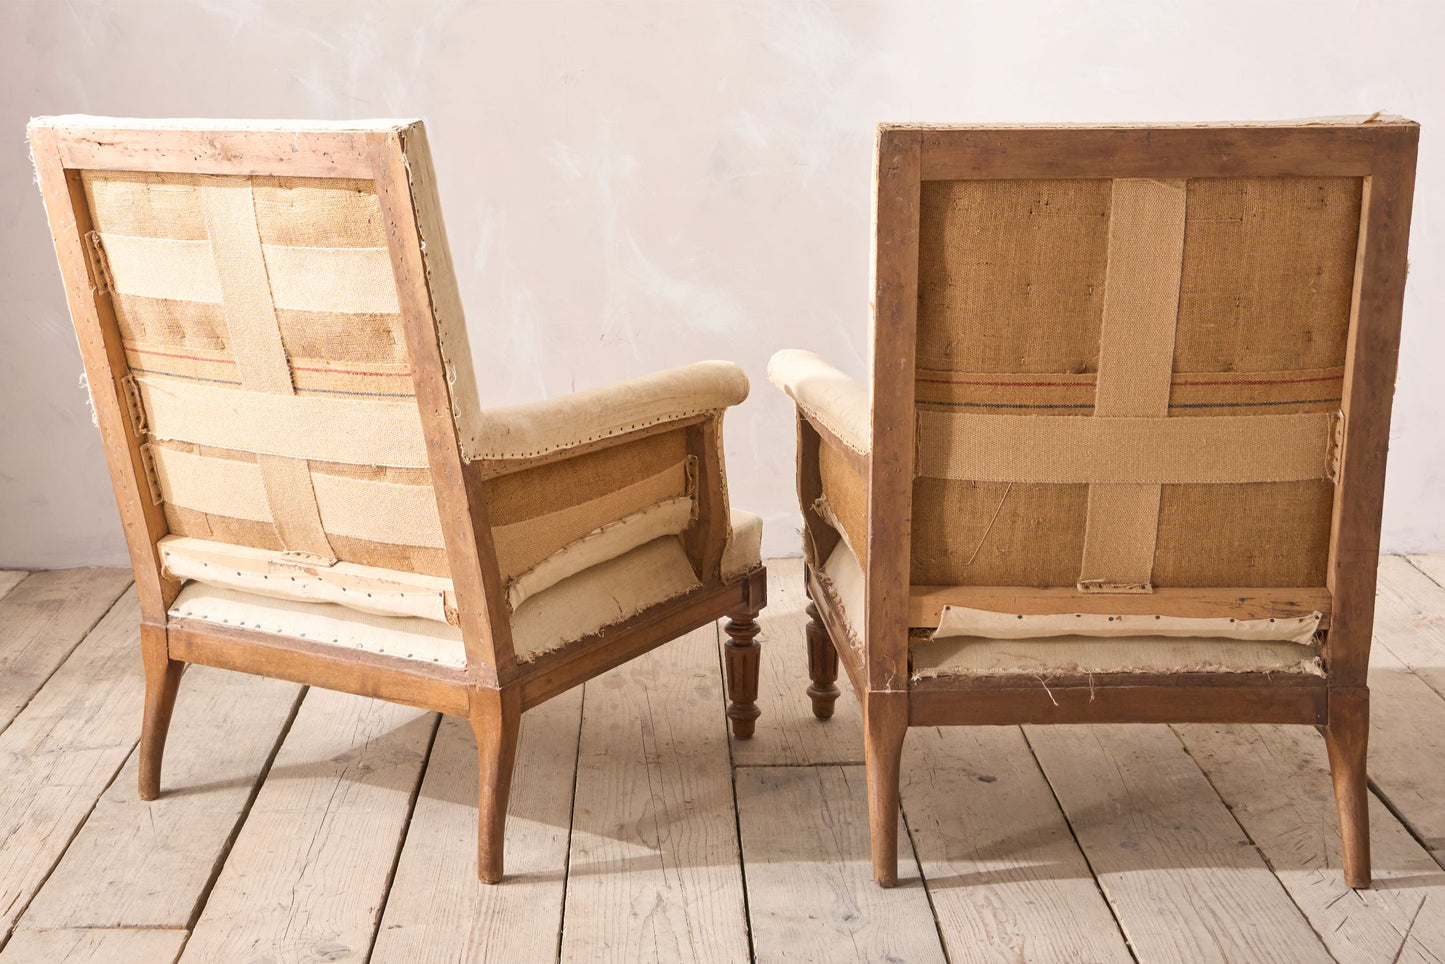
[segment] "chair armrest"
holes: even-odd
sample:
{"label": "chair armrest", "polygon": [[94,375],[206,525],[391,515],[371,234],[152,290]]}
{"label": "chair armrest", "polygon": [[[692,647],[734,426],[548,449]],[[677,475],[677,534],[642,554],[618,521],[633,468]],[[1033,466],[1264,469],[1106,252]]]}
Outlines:
{"label": "chair armrest", "polygon": [[705,361],[602,387],[517,406],[483,410],[472,456],[485,459],[528,459],[617,436],[650,426],[714,412],[741,403],[749,394],[749,381],[738,365],[721,361]]}
{"label": "chair armrest", "polygon": [[866,388],[812,352],[787,348],[774,354],[768,365],[768,375],[773,384],[793,398],[798,408],[809,418],[826,429],[842,443],[855,452],[866,455],[871,451],[870,398]]}

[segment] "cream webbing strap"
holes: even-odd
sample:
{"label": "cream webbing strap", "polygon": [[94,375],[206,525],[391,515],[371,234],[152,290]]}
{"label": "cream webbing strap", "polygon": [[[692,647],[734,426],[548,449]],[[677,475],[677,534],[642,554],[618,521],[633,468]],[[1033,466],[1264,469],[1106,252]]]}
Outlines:
{"label": "cream webbing strap", "polygon": [[[1094,418],[1167,417],[1184,242],[1186,181],[1180,180],[1116,179],[1113,184]],[[1150,591],[1162,486],[1156,483],[1130,484],[1092,484],[1089,489],[1082,561],[1078,585],[1080,589],[1113,592]]]}
{"label": "cream webbing strap", "polygon": [[[290,369],[281,337],[255,213],[254,197],[250,181],[213,181],[206,177],[198,188],[222,295],[229,339],[243,390],[280,395],[295,395]],[[304,553],[328,564],[337,560],[324,532],[307,461],[263,454],[257,458],[278,539],[286,551]]]}

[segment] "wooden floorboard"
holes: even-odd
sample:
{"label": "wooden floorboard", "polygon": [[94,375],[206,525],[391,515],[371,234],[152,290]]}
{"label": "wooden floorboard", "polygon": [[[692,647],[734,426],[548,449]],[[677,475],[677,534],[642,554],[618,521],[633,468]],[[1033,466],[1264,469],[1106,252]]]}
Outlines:
{"label": "wooden floorboard", "polygon": [[518,964],[555,962],[565,886],[582,701],[581,689],[574,689],[523,715],[515,778],[510,798],[505,847],[505,879],[502,885],[484,885],[477,877],[476,858],[478,758],[470,726],[463,720],[446,716],[441,722],[376,942],[373,960],[424,964],[488,959]]}
{"label": "wooden floorboard", "polygon": [[958,961],[974,959],[1127,962],[1131,960],[1125,941],[1025,739],[1017,727],[912,728],[906,738],[902,772],[902,798],[905,817],[951,959]]}
{"label": "wooden floorboard", "polygon": [[0,597],[6,595],[12,588],[29,575],[28,571],[20,570],[0,570]]}
{"label": "wooden floorboard", "polygon": [[904,828],[899,828],[899,886],[886,890],[872,882],[864,772],[862,766],[824,766],[808,767],[739,767],[736,780],[753,940],[758,962],[940,962],[946,961],[929,904]]}
{"label": "wooden floorboard", "polygon": [[1435,692],[1445,696],[1445,590],[1427,574],[1400,557],[1384,557],[1380,563],[1374,632],[1375,647],[1383,648],[1429,685]]}
{"label": "wooden floorboard", "polygon": [[1376,607],[1375,642],[1371,652],[1369,678],[1372,708],[1368,771],[1374,787],[1439,861],[1445,862],[1445,707],[1439,693],[1445,688],[1445,591],[1403,559],[1382,558]]}
{"label": "wooden floorboard", "polygon": [[162,798],[153,802],[140,801],[137,791],[137,755],[133,752],[20,922],[21,929],[114,928],[188,928],[199,911],[199,903],[213,877],[300,696],[300,686],[196,665],[185,672],[174,715],[162,777]]}
{"label": "wooden floorboard", "polygon": [[1371,798],[1373,889],[1359,892],[1345,886],[1341,873],[1340,841],[1323,738],[1307,726],[1191,725],[1177,728],[1184,744],[1338,962],[1358,962],[1431,961],[1445,945],[1445,873],[1378,800]]}
{"label": "wooden floorboard", "polygon": [[115,602],[131,581],[130,571],[111,569],[71,569],[36,573],[16,582],[9,592],[0,594],[0,730],[7,726]]}
{"label": "wooden floorboard", "polygon": [[187,939],[186,930],[136,929],[72,929],[68,930],[23,931],[16,934],[0,954],[0,964],[130,964],[173,964]]}
{"label": "wooden floorboard", "polygon": [[0,937],[13,927],[135,745],[143,691],[139,649],[139,609],[133,589],[118,601],[0,736],[0,802]]}
{"label": "wooden floorboard", "polygon": [[1320,940],[1169,728],[1123,724],[1091,726],[1028,726],[1024,730],[1137,957],[1142,962],[1208,961],[1305,962],[1331,960]]}
{"label": "wooden floorboard", "polygon": [[734,962],[748,959],[748,944],[742,878],[715,626],[708,625],[585,684],[561,954],[561,961],[591,964],[597,960]]}
{"label": "wooden floorboard", "polygon": [[[1445,586],[1445,553],[1437,554],[1416,554],[1405,557],[1410,563],[1426,574],[1439,585]],[[1394,557],[1382,557],[1382,562],[1386,559]]]}
{"label": "wooden floorboard", "polygon": [[0,962],[335,961],[987,961],[1445,961],[1445,555],[1383,559],[1372,666],[1371,782],[1375,888],[1358,893],[1345,888],[1322,739],[1308,726],[914,728],[905,742],[899,888],[883,891],[871,882],[858,706],[845,684],[833,721],[816,721],[808,702],[801,563],[773,560],[762,634],[761,718],[753,741],[728,738],[716,626],[700,630],[525,714],[502,885],[484,886],[475,878],[477,759],[467,723],[350,696],[195,667],[183,680],[158,802],[135,799],[135,752],[142,689],[134,596],[122,571],[0,574],[0,788],[0,930]]}
{"label": "wooden floorboard", "polygon": [[199,964],[260,961],[275,964],[364,959],[371,947],[401,839],[437,721],[437,715],[362,697],[311,688],[307,693],[180,959]]}

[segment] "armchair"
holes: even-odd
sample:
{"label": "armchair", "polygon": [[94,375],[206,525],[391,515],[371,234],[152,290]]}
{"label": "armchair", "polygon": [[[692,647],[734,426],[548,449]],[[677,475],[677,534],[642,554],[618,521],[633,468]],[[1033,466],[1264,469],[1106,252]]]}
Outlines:
{"label": "armchair", "polygon": [[57,117],[32,121],[29,137],[135,571],[147,689],[139,752],[140,796],[157,798],[166,733],[184,667],[197,663],[297,681],[467,717],[476,735],[480,766],[478,873],[488,883],[503,875],[503,833],[521,712],[690,630],[727,615],[728,716],[738,739],[753,733],[759,652],[755,617],[766,601],[759,518],[729,507],[722,453],[722,414],[747,396],[748,380],[734,364],[705,362],[566,397],[501,409],[481,409],[423,126],[418,122],[282,124]]}
{"label": "armchair", "polygon": [[798,475],[809,605],[810,694],[817,717],[831,716],[840,660],[863,708],[874,878],[896,883],[900,756],[908,726],[1091,722],[1267,722],[1317,725],[1327,742],[1349,886],[1369,886],[1366,683],[1391,398],[1398,347],[1418,126],[1397,118],[1262,125],[880,128],[875,209],[875,309],[869,389],[805,352],[779,352],[768,374],[798,405]]}

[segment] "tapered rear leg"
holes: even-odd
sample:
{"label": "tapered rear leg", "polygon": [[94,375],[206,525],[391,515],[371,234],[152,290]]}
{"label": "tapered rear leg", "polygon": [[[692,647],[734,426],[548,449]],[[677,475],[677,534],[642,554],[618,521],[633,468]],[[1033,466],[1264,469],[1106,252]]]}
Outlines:
{"label": "tapered rear leg", "polygon": [[471,693],[469,718],[477,745],[479,760],[478,876],[485,883],[497,883],[503,878],[505,825],[519,735],[521,710],[520,691],[514,687],[504,690],[475,689]]}
{"label": "tapered rear leg", "polygon": [[182,674],[186,663],[169,658],[165,627],[141,624],[141,647],[145,678],[145,690],[142,728],[139,746],[138,773],[138,794],[140,799],[150,801],[159,798],[162,763],[165,744]]}
{"label": "tapered rear leg", "polygon": [[761,647],[756,640],[760,630],[755,618],[760,610],[750,605],[746,605],[730,615],[724,626],[724,630],[728,637],[724,647],[725,665],[729,701],[725,713],[731,721],[733,734],[736,739],[749,739],[754,735],[756,721],[761,713],[756,701],[758,691]]}
{"label": "tapered rear leg", "polygon": [[1330,689],[1327,724],[1324,728],[1342,842],[1344,877],[1348,886],[1359,889],[1370,887],[1371,881],[1367,772],[1366,764],[1369,729],[1369,700],[1367,687]]}
{"label": "tapered rear leg", "polygon": [[838,654],[814,602],[810,600],[805,609],[808,619],[805,629],[808,651],[808,662],[810,681],[806,692],[811,699],[814,716],[822,720],[830,719],[834,715],[835,703],[839,696],[839,689],[836,685],[838,674]]}
{"label": "tapered rear leg", "polygon": [[867,692],[864,704],[866,782],[874,879],[882,886],[891,887],[897,883],[898,841],[900,798],[900,770],[902,747],[908,724],[908,705],[906,691]]}

